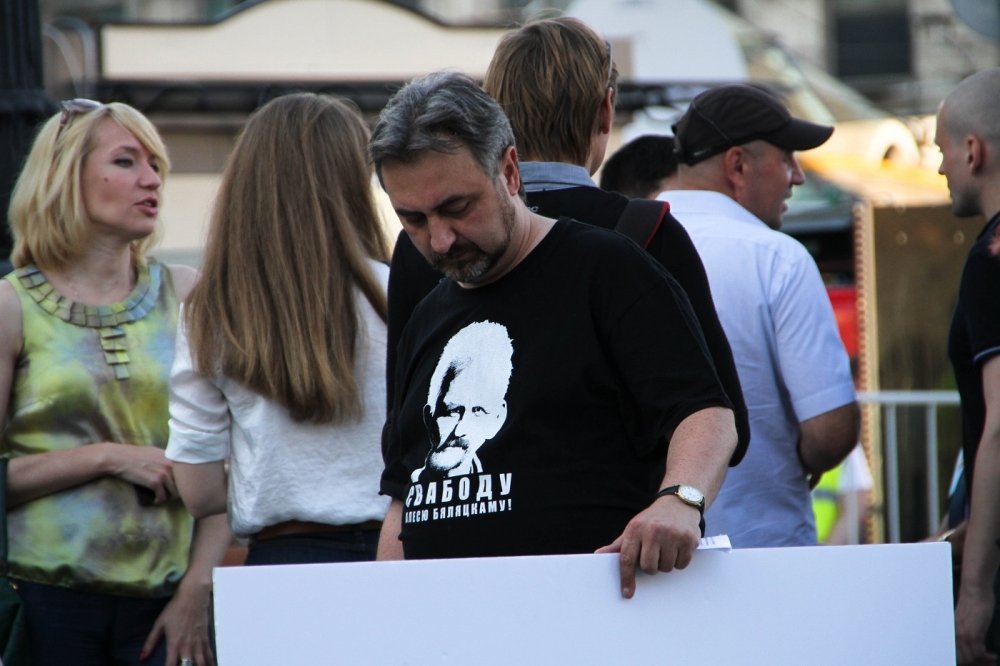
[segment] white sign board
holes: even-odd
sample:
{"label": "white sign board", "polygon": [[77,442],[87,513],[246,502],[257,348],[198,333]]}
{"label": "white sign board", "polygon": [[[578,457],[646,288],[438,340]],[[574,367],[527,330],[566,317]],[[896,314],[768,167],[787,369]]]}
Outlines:
{"label": "white sign board", "polygon": [[633,600],[620,598],[617,554],[220,568],[215,571],[216,636],[220,666],[376,665],[457,666],[592,664],[755,664],[780,665],[955,664],[950,551],[948,543],[699,551],[685,571],[640,577]]}

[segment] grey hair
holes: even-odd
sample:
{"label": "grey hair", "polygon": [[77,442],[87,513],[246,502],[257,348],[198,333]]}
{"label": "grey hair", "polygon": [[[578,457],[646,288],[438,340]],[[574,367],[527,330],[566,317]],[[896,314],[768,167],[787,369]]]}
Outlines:
{"label": "grey hair", "polygon": [[498,402],[504,400],[513,370],[513,343],[506,328],[502,325],[491,321],[478,321],[470,324],[456,333],[448,342],[442,351],[429,385],[427,405],[434,407],[438,401],[443,399],[450,383],[461,372],[473,373],[483,396],[489,396],[492,390]]}
{"label": "grey hair", "polygon": [[382,164],[387,160],[412,162],[428,151],[453,153],[465,146],[490,179],[498,177],[501,156],[515,142],[512,128],[500,105],[467,76],[456,72],[436,72],[413,80],[395,93],[381,113],[372,133],[368,152],[382,184]]}

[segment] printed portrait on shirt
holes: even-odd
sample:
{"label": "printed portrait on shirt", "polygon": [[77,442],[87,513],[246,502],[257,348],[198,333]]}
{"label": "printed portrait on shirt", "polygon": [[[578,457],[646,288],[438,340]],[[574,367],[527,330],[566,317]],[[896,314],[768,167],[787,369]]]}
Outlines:
{"label": "printed portrait on shirt", "polygon": [[415,470],[410,478],[413,482],[481,473],[483,468],[478,455],[479,449],[498,434],[506,419],[507,413],[506,395],[512,372],[513,345],[506,327],[493,322],[485,321],[472,323],[456,333],[445,346],[430,381],[427,402],[422,413],[429,440],[429,448],[424,467]]}

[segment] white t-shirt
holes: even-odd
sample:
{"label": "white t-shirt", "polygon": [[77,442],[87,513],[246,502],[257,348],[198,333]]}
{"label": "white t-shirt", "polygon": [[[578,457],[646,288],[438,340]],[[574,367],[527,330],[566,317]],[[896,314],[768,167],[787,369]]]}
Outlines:
{"label": "white t-shirt", "polygon": [[[290,520],[310,521],[331,524],[352,524],[383,518],[389,499],[379,495],[379,480],[383,466],[381,454],[381,432],[385,417],[385,385],[386,327],[360,291],[356,293],[362,321],[356,352],[356,378],[363,397],[363,417],[357,422],[333,425],[294,422],[285,408],[226,378],[207,378],[194,371],[184,325],[180,326],[171,378],[170,415],[170,439],[165,453],[170,460],[195,464],[229,459],[229,520],[234,535],[247,537],[270,525]],[[370,262],[384,289],[388,279],[388,267],[376,261]]]}

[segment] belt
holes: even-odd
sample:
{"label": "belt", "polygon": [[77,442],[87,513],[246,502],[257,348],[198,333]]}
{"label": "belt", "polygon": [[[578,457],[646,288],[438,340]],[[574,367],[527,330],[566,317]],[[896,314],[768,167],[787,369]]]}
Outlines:
{"label": "belt", "polygon": [[315,522],[292,520],[268,526],[250,537],[250,542],[256,542],[286,536],[313,534],[331,534],[364,531],[381,530],[382,521],[371,520],[356,524],[333,525]]}

